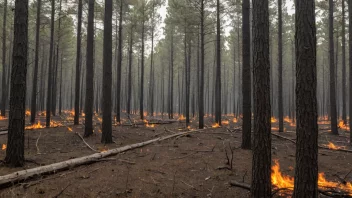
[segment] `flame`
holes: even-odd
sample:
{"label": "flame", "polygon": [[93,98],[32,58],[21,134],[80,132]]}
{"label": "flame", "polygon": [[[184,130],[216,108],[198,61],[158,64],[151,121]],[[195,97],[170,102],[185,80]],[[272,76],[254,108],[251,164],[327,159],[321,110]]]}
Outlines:
{"label": "flame", "polygon": [[338,127],[344,130],[349,130],[350,128],[349,127],[345,125],[343,120],[341,120],[338,125]]}
{"label": "flame", "polygon": [[102,118],[98,117],[97,118],[99,122],[102,122]]}
{"label": "flame", "polygon": [[43,112],[38,112],[38,115],[41,116],[46,116],[46,111],[41,111]]}
{"label": "flame", "polygon": [[31,114],[32,113],[28,110],[26,110],[25,113],[26,116],[30,116]]}
{"label": "flame", "polygon": [[71,127],[67,127],[67,129],[71,132],[73,132],[73,129]]}
{"label": "flame", "polygon": [[6,120],[7,118],[3,116],[0,116],[0,120]]}
{"label": "flame", "polygon": [[80,114],[84,117],[85,117],[85,113],[83,112]]}
{"label": "flame", "polygon": [[99,151],[102,152],[106,152],[110,149],[105,148],[107,147],[105,147],[99,148]]}
{"label": "flame", "polygon": [[143,112],[143,114],[145,117],[149,114],[147,112]]}
{"label": "flame", "polygon": [[278,120],[274,117],[271,117],[271,123],[276,123],[277,121]]}
{"label": "flame", "polygon": [[155,126],[155,124],[150,124],[146,123],[146,127],[149,128],[154,128]]}
{"label": "flame", "polygon": [[53,121],[50,121],[50,127],[55,127],[53,128],[63,126],[61,123]]}
{"label": "flame", "polygon": [[280,171],[280,166],[278,160],[274,160],[274,167],[273,165],[271,169],[272,171],[271,176],[271,180],[273,185],[279,188],[292,188],[293,190],[294,184],[294,178],[289,176],[284,176]]}
{"label": "flame", "polygon": [[[294,178],[290,176],[286,176],[281,174],[280,170],[280,166],[278,160],[274,160],[274,166],[272,166],[271,180],[273,185],[277,188],[284,188],[293,189],[294,187]],[[318,186],[321,188],[337,188],[342,190],[351,195],[352,195],[352,182],[347,182],[346,184],[342,184],[337,182],[329,181],[325,178],[325,174],[323,173],[319,173],[318,176]]]}
{"label": "flame", "polygon": [[227,120],[223,120],[221,123],[224,125],[228,125],[229,123],[229,121]]}
{"label": "flame", "polygon": [[180,121],[182,121],[186,119],[183,115],[182,113],[178,119]]}
{"label": "flame", "polygon": [[37,124],[34,124],[30,126],[25,127],[26,130],[39,129],[45,128],[45,126],[41,125],[40,121],[39,120]]}
{"label": "flame", "polygon": [[287,115],[284,119],[284,121],[290,124],[290,126],[295,127],[296,125],[292,119],[290,119]]}
{"label": "flame", "polygon": [[345,149],[345,147],[343,146],[337,146],[331,142],[330,141],[328,145],[323,145],[326,146],[330,149],[332,150]]}
{"label": "flame", "polygon": [[221,126],[217,123],[214,123],[212,126],[212,128],[219,128]]}
{"label": "flame", "polygon": [[6,150],[7,146],[7,144],[2,144],[2,150]]}
{"label": "flame", "polygon": [[233,118],[233,123],[237,123],[238,122],[237,118]]}

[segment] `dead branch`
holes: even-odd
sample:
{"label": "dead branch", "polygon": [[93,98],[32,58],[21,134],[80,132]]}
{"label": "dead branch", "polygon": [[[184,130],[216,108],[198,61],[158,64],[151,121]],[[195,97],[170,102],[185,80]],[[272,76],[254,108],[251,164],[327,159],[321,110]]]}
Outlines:
{"label": "dead branch", "polygon": [[77,131],[76,134],[84,143],[88,148],[95,152],[100,152],[96,150],[91,147],[83,138]]}
{"label": "dead branch", "polygon": [[70,183],[56,195],[52,198],[58,198],[68,187],[72,184]]}
{"label": "dead branch", "polygon": [[41,131],[39,135],[39,136],[36,141],[37,154],[41,154],[38,146],[38,143],[41,136]]}

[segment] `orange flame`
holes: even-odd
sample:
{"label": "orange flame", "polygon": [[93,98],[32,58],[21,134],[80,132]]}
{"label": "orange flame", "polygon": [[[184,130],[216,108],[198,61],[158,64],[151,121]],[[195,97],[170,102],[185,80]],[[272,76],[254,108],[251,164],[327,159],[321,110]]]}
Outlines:
{"label": "orange flame", "polygon": [[337,146],[331,142],[330,141],[328,145],[323,145],[326,146],[330,149],[335,150],[341,149],[345,149],[345,147],[343,146]]}
{"label": "orange flame", "polygon": [[71,127],[67,127],[67,129],[71,132],[73,132],[73,129]]}
{"label": "orange flame", "polygon": [[214,123],[212,126],[212,128],[219,128],[221,126],[217,123]]}
{"label": "orange flame", "polygon": [[40,121],[39,120],[37,124],[34,124],[30,126],[25,127],[26,130],[39,129],[45,128],[45,126],[41,125]]}
{"label": "orange flame", "polygon": [[0,116],[0,120],[6,120],[7,118],[3,116]]}
{"label": "orange flame", "polygon": [[178,119],[180,121],[182,121],[186,119],[183,115],[182,113]]}
{"label": "orange flame", "polygon": [[[286,176],[281,174],[280,170],[280,166],[278,160],[274,160],[275,165],[273,166],[272,167],[271,180],[273,185],[278,188],[286,188],[293,189],[294,187],[294,178],[290,176]],[[328,181],[325,177],[324,173],[319,173],[318,178],[318,186],[321,188],[338,188],[342,190],[351,195],[352,195],[352,182],[348,182],[345,184],[337,183],[339,182]]]}
{"label": "orange flame", "polygon": [[7,146],[7,144],[2,144],[2,150],[6,150]]}
{"label": "orange flame", "polygon": [[238,122],[237,118],[233,118],[233,123],[237,123]]}
{"label": "orange flame", "polygon": [[345,130],[349,130],[350,128],[349,127],[345,125],[343,120],[341,120],[338,125],[339,128]]}
{"label": "orange flame", "polygon": [[58,127],[63,126],[61,123],[53,121],[50,121],[50,127]]}
{"label": "orange flame", "polygon": [[277,121],[278,120],[274,117],[271,117],[271,123],[276,123]]}
{"label": "orange flame", "polygon": [[223,120],[221,123],[224,125],[228,125],[229,123],[229,121],[227,120]]}
{"label": "orange flame", "polygon": [[31,114],[32,113],[28,110],[26,110],[25,113],[26,116],[30,116]]}

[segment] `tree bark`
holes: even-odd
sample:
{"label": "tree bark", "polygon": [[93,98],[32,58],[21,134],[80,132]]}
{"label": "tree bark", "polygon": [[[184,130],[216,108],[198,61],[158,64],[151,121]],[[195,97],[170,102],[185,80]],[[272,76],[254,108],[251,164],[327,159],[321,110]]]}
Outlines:
{"label": "tree bark", "polygon": [[329,0],[329,50],[330,70],[330,103],[331,123],[331,128],[332,134],[338,135],[337,120],[336,99],[336,91],[335,72],[334,51],[334,40],[333,36],[334,32],[333,21],[334,21],[333,16],[333,4],[334,4],[333,0]]}
{"label": "tree bark", "polygon": [[112,117],[111,113],[112,99],[111,95],[112,89],[112,7],[113,5],[112,0],[105,0],[105,8],[104,25],[104,29],[103,58],[103,110],[102,131],[102,135],[101,142],[106,144],[113,142],[112,137]]}
{"label": "tree bark", "polygon": [[346,107],[346,50],[345,43],[346,45],[345,36],[346,36],[345,31],[345,0],[342,0],[342,119],[345,125],[346,123],[347,125]]}
{"label": "tree bark", "polygon": [[217,13],[217,21],[216,26],[217,26],[216,45],[216,73],[215,92],[215,122],[221,125],[221,42],[220,19],[220,0],[218,0],[216,1]]}
{"label": "tree bark", "polygon": [[254,136],[252,150],[253,150],[252,171],[251,197],[255,198],[260,197],[271,197],[271,180],[270,176],[271,172],[271,115],[270,92],[270,75],[269,38],[269,13],[268,0],[253,0],[253,57],[254,95]]}
{"label": "tree bark", "polygon": [[[3,3],[4,8],[3,21],[3,26],[2,48],[2,84],[1,111],[1,116],[6,116],[6,100],[8,96],[7,96],[6,77],[6,70],[7,72],[6,63],[6,34],[7,28],[6,30],[7,18],[7,0],[4,0],[4,5]],[[10,69],[9,66],[8,69]],[[9,76],[8,77],[9,79]]]}
{"label": "tree bark", "polygon": [[127,107],[127,111],[128,117],[131,113],[131,109],[132,95],[132,70],[133,52],[133,26],[132,24],[130,30],[129,52],[129,57],[128,74],[128,94]]}
{"label": "tree bark", "polygon": [[250,58],[251,54],[250,45],[250,24],[249,20],[250,10],[250,0],[244,0],[242,6],[242,20],[243,18],[242,29],[242,55],[243,63],[242,78],[243,108],[243,121],[242,128],[243,126],[242,135],[242,140],[241,149],[251,149],[251,122],[252,118],[251,107],[251,73]]}
{"label": "tree bark", "polygon": [[86,91],[85,112],[85,130],[84,137],[87,137],[93,134],[93,115],[94,93],[94,44],[93,46],[94,40],[94,7],[95,1],[93,0],[89,0],[88,5],[88,17],[87,38],[87,42],[86,63]]}
{"label": "tree bark", "polygon": [[6,154],[5,160],[4,160],[6,164],[12,167],[18,167],[23,166],[25,161],[24,156],[24,140],[25,118],[26,86],[27,64],[28,36],[28,0],[15,0],[15,7],[14,32],[13,58],[11,78],[10,104],[9,123],[9,129]]}
{"label": "tree bark", "polygon": [[141,64],[140,89],[140,117],[143,121],[144,117],[144,111],[143,106],[144,106],[143,102],[144,94],[144,59],[145,37],[144,39],[145,31],[145,1],[143,0],[142,4],[143,8],[142,19],[142,36],[141,41],[142,39],[141,60]]}
{"label": "tree bark", "polygon": [[52,76],[53,78],[52,71],[53,66],[54,46],[54,40],[55,12],[55,0],[51,0],[51,29],[50,42],[50,46],[48,72],[48,79],[47,94],[46,113],[46,127],[50,127],[51,113],[52,93]]}
{"label": "tree bark", "polygon": [[74,117],[74,125],[78,125],[79,123],[79,119],[80,111],[79,107],[80,91],[80,76],[81,48],[81,39],[82,19],[82,6],[83,8],[82,0],[78,0],[78,14],[77,19],[78,17],[77,32],[77,40],[76,59],[76,67],[75,86],[75,93],[74,112],[75,112]]}
{"label": "tree bark", "polygon": [[295,179],[294,192],[293,197],[297,198],[304,197],[318,197],[318,188],[317,184],[318,176],[318,126],[317,121],[318,117],[317,108],[317,100],[316,96],[317,86],[316,57],[316,38],[315,15],[315,5],[314,0],[308,0],[304,1],[296,1],[296,12],[295,16],[296,32],[295,42],[296,50],[296,100],[297,120],[296,137],[297,135],[296,152],[296,158]]}
{"label": "tree bark", "polygon": [[123,1],[125,0],[120,0],[120,10],[118,34],[119,39],[118,40],[118,51],[117,70],[117,90],[116,105],[116,120],[119,124],[121,121],[120,117],[121,113],[121,80],[122,74],[121,76],[122,58],[122,28],[123,10]]}
{"label": "tree bark", "polygon": [[283,116],[283,59],[282,35],[282,0],[278,0],[278,79],[279,77],[278,84],[278,103],[279,123],[279,132],[283,132],[284,131]]}
{"label": "tree bark", "polygon": [[[350,134],[350,143],[352,146],[352,118],[352,96],[352,72],[349,72],[349,96],[350,94],[349,101],[349,114],[350,120],[349,118]],[[349,20],[349,24],[352,24],[352,0],[348,0],[348,4]],[[352,39],[349,39],[349,59],[352,60]],[[349,25],[349,38],[352,38],[352,25]],[[352,71],[352,61],[349,61],[349,71]]]}
{"label": "tree bark", "polygon": [[36,28],[36,32],[35,51],[35,60],[33,74],[32,94],[31,99],[31,116],[30,121],[33,125],[35,123],[37,102],[37,91],[38,73],[39,55],[40,35],[40,22],[41,16],[40,18],[41,12],[41,0],[37,0],[37,9]]}
{"label": "tree bark", "polygon": [[204,18],[205,13],[204,6],[204,0],[201,0],[200,5],[201,3],[200,13],[200,17],[201,25],[200,23],[201,29],[201,48],[200,73],[200,77],[199,96],[199,128],[202,129],[204,128],[204,63],[205,51],[204,46],[205,48],[204,37],[205,33],[204,32]]}

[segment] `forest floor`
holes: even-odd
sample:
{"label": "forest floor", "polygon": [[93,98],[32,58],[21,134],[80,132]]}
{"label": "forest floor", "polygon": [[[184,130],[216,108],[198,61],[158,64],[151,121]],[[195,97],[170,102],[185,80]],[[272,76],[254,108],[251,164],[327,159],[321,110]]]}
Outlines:
{"label": "forest floor", "polygon": [[[220,128],[211,128],[211,118],[207,118],[208,129],[179,138],[174,138],[129,151],[110,157],[106,160],[73,168],[53,174],[30,179],[10,187],[0,189],[0,197],[242,197],[249,197],[249,192],[243,189],[229,186],[229,181],[234,180],[250,184],[252,155],[250,151],[240,149],[241,139],[241,122],[236,123],[232,122],[233,117],[223,117],[229,119],[229,124]],[[25,158],[28,160],[24,168],[8,168],[2,165],[0,167],[0,176],[21,170],[63,161],[92,154],[95,152],[90,150],[74,132],[78,132],[83,136],[83,125],[75,126],[57,116],[52,119],[66,123],[63,127],[25,130]],[[142,124],[137,127],[127,126],[113,126],[113,134],[114,144],[104,145],[100,143],[101,134],[99,121],[95,119],[96,132],[90,137],[84,140],[94,149],[102,151],[169,135],[175,132],[187,131],[185,123],[179,122],[168,124],[157,125],[153,128],[148,128]],[[319,172],[324,172],[327,179],[337,181],[339,177],[343,178],[352,170],[352,153],[321,149],[319,149]],[[272,135],[272,160],[279,160],[282,174],[293,176],[295,163],[295,145],[291,142]],[[319,145],[323,146],[331,142],[338,146],[343,146],[347,149],[352,150],[348,142],[348,132],[340,129],[340,136],[333,136],[329,131],[329,126],[327,122],[320,122],[320,128]],[[285,132],[279,134],[295,140],[294,126],[285,121]],[[6,144],[7,135],[0,135],[0,144]],[[228,164],[227,156],[231,159],[231,149],[233,151],[232,170]],[[7,121],[3,119],[0,123],[0,129],[6,128]],[[278,134],[276,128],[279,123],[273,122],[273,133]],[[0,159],[5,158],[5,150],[0,151]],[[345,179],[352,182],[352,173]],[[192,129],[196,128],[197,123],[193,120]],[[45,118],[40,116],[40,120],[44,123]],[[73,132],[68,129],[72,126]]]}

